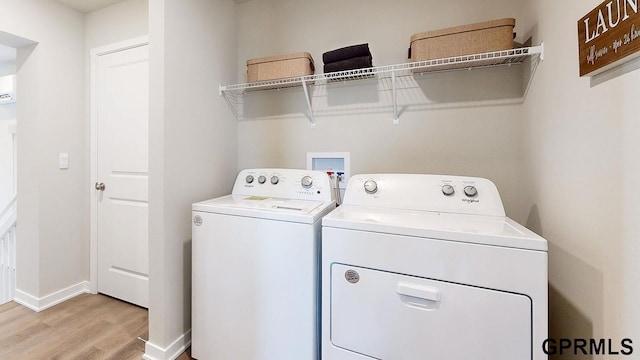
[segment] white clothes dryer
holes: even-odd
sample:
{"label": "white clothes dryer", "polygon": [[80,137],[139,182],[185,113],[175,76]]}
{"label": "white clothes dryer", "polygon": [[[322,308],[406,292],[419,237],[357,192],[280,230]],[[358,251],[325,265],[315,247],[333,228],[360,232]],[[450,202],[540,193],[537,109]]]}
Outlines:
{"label": "white clothes dryer", "polygon": [[192,356],[197,359],[210,360],[319,359],[319,251],[321,232],[321,217],[336,207],[328,175],[324,172],[289,169],[250,169],[239,172],[231,195],[193,204],[192,209]]}
{"label": "white clothes dryer", "polygon": [[547,359],[541,348],[548,331],[547,248],[546,240],[507,217],[495,184],[485,178],[428,175],[373,174],[353,176],[349,181],[343,204],[323,219],[322,258],[322,360],[427,360],[538,360]]}

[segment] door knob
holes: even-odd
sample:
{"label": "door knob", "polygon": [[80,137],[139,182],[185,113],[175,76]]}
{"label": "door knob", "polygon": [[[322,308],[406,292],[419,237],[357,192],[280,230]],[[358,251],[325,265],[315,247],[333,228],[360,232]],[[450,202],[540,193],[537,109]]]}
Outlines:
{"label": "door knob", "polygon": [[104,183],[100,183],[96,182],[95,187],[96,190],[103,191],[105,190],[105,185]]}

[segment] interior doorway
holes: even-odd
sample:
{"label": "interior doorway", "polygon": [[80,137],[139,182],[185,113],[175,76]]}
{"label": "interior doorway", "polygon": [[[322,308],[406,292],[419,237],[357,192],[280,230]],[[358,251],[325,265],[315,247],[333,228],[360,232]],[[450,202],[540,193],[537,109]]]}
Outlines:
{"label": "interior doorway", "polygon": [[91,161],[92,177],[95,183],[92,199],[91,232],[92,290],[144,307],[148,307],[149,254],[148,247],[149,236],[148,221],[148,86],[148,40],[144,37],[95,49],[91,53],[91,130]]}
{"label": "interior doorway", "polygon": [[17,116],[15,87],[16,89],[16,64],[17,52],[16,48],[0,44],[0,304],[13,300],[15,295],[16,279],[16,254],[17,196]]}

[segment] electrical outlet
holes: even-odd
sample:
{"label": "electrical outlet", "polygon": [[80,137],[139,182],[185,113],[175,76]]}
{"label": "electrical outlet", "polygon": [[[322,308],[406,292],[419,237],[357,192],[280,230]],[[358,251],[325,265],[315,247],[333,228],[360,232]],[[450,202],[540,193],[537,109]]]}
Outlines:
{"label": "electrical outlet", "polygon": [[69,157],[68,153],[60,153],[59,156],[59,169],[68,169],[69,167]]}

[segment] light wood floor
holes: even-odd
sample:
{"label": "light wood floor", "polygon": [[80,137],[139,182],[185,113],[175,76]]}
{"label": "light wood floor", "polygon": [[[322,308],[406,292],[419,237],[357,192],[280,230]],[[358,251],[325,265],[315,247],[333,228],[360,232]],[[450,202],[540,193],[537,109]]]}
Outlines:
{"label": "light wood floor", "polygon": [[[140,359],[144,353],[144,342],[137,338],[148,339],[148,319],[147,310],[103,295],[83,294],[39,313],[34,312],[27,308],[12,302],[0,306],[0,359],[6,360],[75,359],[87,360],[91,359],[136,360]],[[179,360],[191,360],[188,351],[179,356]]]}

